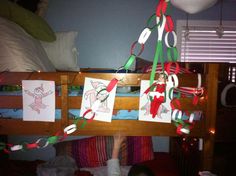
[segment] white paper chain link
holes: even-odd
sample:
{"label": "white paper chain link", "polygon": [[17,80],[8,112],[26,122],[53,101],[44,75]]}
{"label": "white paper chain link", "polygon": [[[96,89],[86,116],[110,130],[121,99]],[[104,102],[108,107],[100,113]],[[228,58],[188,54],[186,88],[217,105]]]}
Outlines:
{"label": "white paper chain link", "polygon": [[175,122],[176,118],[177,112],[178,114],[177,119],[181,119],[182,117],[182,111],[177,109],[174,109],[172,113],[172,120],[174,120]]}
{"label": "white paper chain link", "polygon": [[[170,31],[172,32],[167,32],[165,36],[165,43],[168,48],[176,47],[177,43],[177,36],[175,31]],[[173,44],[172,47],[169,43],[169,39],[168,41],[169,35],[169,33],[172,33],[173,37]]]}
{"label": "white paper chain link", "polygon": [[145,28],[140,35],[138,41],[139,44],[145,44],[149,37],[151,33],[151,29],[149,28]]}
{"label": "white paper chain link", "polygon": [[15,145],[11,147],[10,148],[11,151],[16,151],[24,149],[23,148],[23,146],[21,145]]}
{"label": "white paper chain link", "polygon": [[72,124],[68,126],[64,129],[64,133],[68,134],[67,135],[71,134],[77,130],[77,126],[74,124]]}

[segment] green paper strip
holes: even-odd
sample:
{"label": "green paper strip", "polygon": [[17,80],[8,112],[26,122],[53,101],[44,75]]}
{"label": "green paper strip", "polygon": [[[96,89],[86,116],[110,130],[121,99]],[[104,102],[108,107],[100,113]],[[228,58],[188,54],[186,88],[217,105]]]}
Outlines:
{"label": "green paper strip", "polygon": [[[160,21],[157,25],[156,22],[156,14],[153,14],[152,17],[151,15],[147,21],[147,27],[151,29],[151,31],[157,27],[160,23]],[[156,24],[151,27],[151,22],[154,21],[155,23]]]}
{"label": "green paper strip", "polygon": [[[174,93],[174,91],[175,87],[173,87],[169,89],[169,94],[168,94],[170,101],[171,99],[171,93],[175,94]],[[176,89],[177,93],[177,97],[175,98],[180,99],[181,95],[181,93],[179,89]],[[172,100],[174,98],[174,94],[173,96]]]}
{"label": "green paper strip", "polygon": [[178,58],[179,54],[177,48],[175,47],[170,47],[172,48],[167,48],[167,57],[170,62],[176,62]]}
{"label": "green paper strip", "polygon": [[87,122],[87,118],[86,120],[85,118],[80,128],[84,128]]}
{"label": "green paper strip", "polygon": [[6,144],[2,142],[0,142],[0,150],[4,150],[6,148]]}
{"label": "green paper strip", "polygon": [[47,140],[49,144],[54,144],[58,141],[59,137],[57,136],[52,136],[47,139]]}
{"label": "green paper strip", "polygon": [[156,69],[158,61],[159,56],[161,56],[163,51],[161,50],[163,49],[162,45],[162,41],[158,41],[156,46],[156,50],[155,52],[153,64],[151,73],[150,78],[150,85],[152,85],[154,81],[156,72]]}
{"label": "green paper strip", "polygon": [[128,70],[133,63],[136,57],[136,55],[132,54],[129,58],[125,65],[124,64],[124,69],[127,70]]}
{"label": "green paper strip", "polygon": [[75,118],[73,123],[77,126],[77,124],[80,119],[80,118],[77,117]]}

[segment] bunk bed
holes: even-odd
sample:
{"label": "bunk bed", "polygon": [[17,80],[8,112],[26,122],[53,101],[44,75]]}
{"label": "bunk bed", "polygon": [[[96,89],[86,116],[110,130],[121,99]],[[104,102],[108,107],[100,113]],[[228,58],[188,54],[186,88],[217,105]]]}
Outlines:
{"label": "bunk bed", "polygon": [[[150,73],[119,73],[120,70],[110,73],[106,70],[106,73],[99,71],[93,72],[94,69],[83,69],[79,72],[75,71],[77,68],[72,71],[64,71],[54,72],[55,68],[50,63],[47,59],[47,55],[43,54],[36,60],[29,62],[34,62],[33,67],[24,67],[20,64],[25,62],[18,59],[15,66],[10,63],[10,68],[14,70],[7,71],[3,70],[0,74],[0,88],[7,86],[21,88],[22,84],[22,80],[46,80],[55,81],[56,87],[60,90],[56,96],[56,109],[60,109],[60,117],[56,118],[55,122],[42,122],[22,121],[22,113],[20,118],[15,118],[10,115],[1,117],[0,120],[0,135],[28,135],[53,136],[57,135],[63,138],[65,128],[76,122],[81,127],[85,120],[76,116],[71,116],[71,109],[81,109],[82,97],[80,93],[73,96],[70,95],[70,89],[73,87],[83,87],[85,78],[94,78],[106,80],[110,80],[114,79],[118,80],[118,86],[122,89],[125,87],[129,89],[133,87],[139,91],[141,80],[150,80]],[[83,128],[79,128],[71,135],[80,136],[111,136],[119,132],[127,136],[167,136],[171,137],[170,142],[170,153],[175,158],[180,169],[184,171],[180,175],[193,175],[192,173],[196,174],[198,170],[212,170],[215,126],[217,100],[218,74],[219,64],[209,63],[204,63],[204,72],[201,76],[201,87],[204,87],[204,92],[199,99],[198,105],[193,105],[192,101],[192,97],[184,97],[180,98],[181,110],[196,111],[201,111],[203,115],[201,119],[195,122],[194,127],[189,134],[181,137],[192,137],[199,140],[200,151],[196,152],[201,162],[200,168],[196,163],[191,163],[188,157],[181,155],[183,149],[178,145],[178,141],[181,140],[176,132],[176,126],[172,123],[162,123],[139,121],[137,115],[134,119],[118,118],[114,118],[111,123],[98,121],[93,120]],[[116,94],[113,114],[115,114],[121,110],[132,111],[139,111],[139,92],[134,95],[126,94],[120,96]],[[23,101],[21,89],[15,94],[1,94],[0,99],[0,109],[22,109],[23,105]],[[199,84],[199,75],[194,73],[177,74],[179,81],[179,87],[197,87]],[[25,33],[18,29],[12,23],[0,18],[0,21],[4,30],[9,31],[15,27],[19,35],[24,42],[27,37],[28,44],[18,43],[22,50],[25,48],[29,49],[32,42]],[[157,160],[150,164],[155,168],[157,164],[161,167],[168,164],[159,161],[158,158],[166,159],[165,155],[157,154]],[[1,150],[5,147],[12,147],[0,142]],[[46,40],[52,41],[56,38],[54,34],[51,38],[46,38]],[[47,0],[41,0],[42,5],[47,6]],[[2,166],[6,167],[12,165],[5,162]],[[8,46],[8,43],[2,42],[2,46]],[[31,56],[34,56],[35,51],[32,51]],[[196,155],[193,155],[193,160],[196,160]],[[30,164],[23,162],[23,166]],[[10,59],[4,58],[7,62]],[[38,45],[42,48],[40,44],[36,41]],[[158,73],[155,78],[159,78]],[[16,67],[19,71],[15,72]],[[30,70],[34,72],[25,72]],[[166,163],[170,162],[169,158]],[[49,32],[51,28],[47,28]],[[41,69],[41,73],[37,71]],[[37,168],[34,164],[33,168]],[[8,25],[8,28],[4,28]]]}
{"label": "bunk bed", "polygon": [[[61,109],[61,119],[57,119],[54,123],[50,122],[37,122],[23,121],[22,119],[0,118],[0,134],[5,135],[43,135],[50,136],[63,129],[67,126],[73,123],[73,119],[68,118],[69,109],[80,109],[82,97],[80,96],[68,96],[68,86],[83,86],[85,77],[98,78],[109,80],[116,78],[119,80],[123,77],[122,82],[119,82],[118,86],[139,86],[141,80],[148,80],[150,75],[149,74],[125,73],[100,73],[78,72],[53,72],[49,73],[45,72],[37,73],[39,72],[2,72],[0,76],[1,80],[0,85],[21,85],[21,80],[53,80],[57,85],[61,86],[61,95],[56,97],[56,108]],[[203,139],[203,148],[201,153],[202,163],[201,169],[210,170],[212,166],[213,153],[216,110],[218,71],[219,64],[209,64],[204,64],[207,71],[202,77],[202,84],[205,88],[204,95],[200,98],[200,102],[197,106],[193,106],[190,98],[182,98],[180,99],[183,109],[194,110],[199,110],[203,111],[204,117],[196,123],[189,136]],[[115,134],[119,131],[128,136],[168,136],[173,137],[178,136],[176,133],[176,128],[173,124],[161,123],[147,122],[135,120],[112,120],[111,123],[97,121],[93,121],[87,124],[85,128],[80,129],[73,133],[73,135],[91,135],[110,136]],[[122,97],[117,97],[116,96],[114,110],[138,110],[138,105],[139,97],[127,96]],[[22,109],[22,96],[12,96],[6,95],[4,96],[0,96],[0,108],[18,109]],[[180,86],[195,87],[198,81],[197,74],[179,74]],[[83,123],[82,118],[78,123]]]}

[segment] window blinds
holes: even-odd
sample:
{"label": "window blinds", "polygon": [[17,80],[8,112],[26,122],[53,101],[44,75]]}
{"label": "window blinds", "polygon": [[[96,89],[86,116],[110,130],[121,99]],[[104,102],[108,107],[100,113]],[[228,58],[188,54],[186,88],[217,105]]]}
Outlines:
{"label": "window blinds", "polygon": [[179,36],[179,42],[181,37],[180,54],[180,61],[183,62],[223,62],[236,63],[236,27],[223,27],[224,31],[222,38],[221,38],[216,34],[216,30],[217,26],[213,27],[200,26],[196,27],[189,26],[189,30],[186,31],[186,27],[181,26],[182,30],[178,32]]}

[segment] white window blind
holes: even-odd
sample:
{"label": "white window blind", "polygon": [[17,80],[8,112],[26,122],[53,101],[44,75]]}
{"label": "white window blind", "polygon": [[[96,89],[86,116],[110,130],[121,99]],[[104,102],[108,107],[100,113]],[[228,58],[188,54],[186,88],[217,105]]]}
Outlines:
{"label": "white window blind", "polygon": [[216,30],[218,26],[217,22],[196,21],[192,21],[188,28],[189,28],[188,33],[186,33],[186,27],[184,23],[187,23],[183,21],[181,22],[177,23],[178,47],[180,54],[180,61],[183,62],[223,62],[236,63],[236,26],[234,21],[229,25],[223,25],[224,32],[221,38],[217,35]]}

